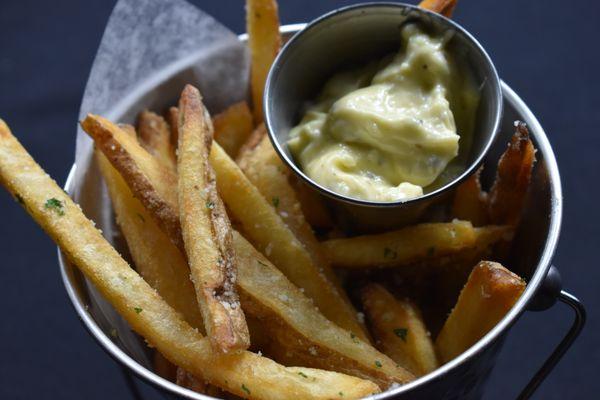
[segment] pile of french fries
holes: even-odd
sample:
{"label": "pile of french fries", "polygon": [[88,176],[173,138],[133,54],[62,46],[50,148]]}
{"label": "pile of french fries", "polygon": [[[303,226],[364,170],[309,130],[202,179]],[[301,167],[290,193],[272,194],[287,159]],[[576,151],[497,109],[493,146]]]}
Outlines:
{"label": "pile of french fries", "polygon": [[[156,371],[184,387],[219,398],[280,399],[359,399],[427,374],[467,350],[500,321],[524,291],[525,281],[492,259],[501,259],[510,249],[513,233],[517,229],[531,179],[535,151],[525,126],[521,122],[498,165],[496,180],[488,193],[482,190],[478,172],[459,187],[447,208],[447,222],[427,222],[376,235],[347,237],[337,229],[323,202],[294,178],[273,150],[262,122],[261,105],[266,74],[281,45],[276,0],[247,0],[247,20],[252,67],[251,78],[252,108],[242,101],[211,118],[203,104],[200,92],[190,84],[184,88],[177,107],[172,107],[162,116],[146,110],[140,113],[136,126],[116,124],[100,116],[90,114],[80,123],[96,144],[95,157],[107,186],[118,223],[130,250],[132,266],[120,256],[77,206],[35,162],[0,119],[0,179],[4,185],[132,327],[156,350]],[[450,17],[456,1],[425,1],[421,5]],[[436,314],[420,309],[433,297],[438,306]],[[432,282],[439,283],[434,294],[422,289]]]}

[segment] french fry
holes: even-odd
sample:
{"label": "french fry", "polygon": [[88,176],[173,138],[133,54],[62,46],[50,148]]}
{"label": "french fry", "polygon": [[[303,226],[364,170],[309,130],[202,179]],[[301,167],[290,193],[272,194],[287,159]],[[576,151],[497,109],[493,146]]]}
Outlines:
{"label": "french fry", "polygon": [[116,125],[102,117],[90,114],[81,123],[84,130],[93,138],[96,145],[131,186],[132,192],[150,212],[154,216],[155,220],[179,249],[184,249],[178,213],[177,184],[177,177],[175,173],[162,165],[138,143],[136,138],[131,136]]}
{"label": "french fry", "polygon": [[236,161],[238,164],[250,153],[256,148],[267,135],[266,126],[262,123],[256,127],[251,134],[244,143],[240,149],[237,156]]}
{"label": "french fry", "polygon": [[516,131],[512,137],[507,149],[502,156],[498,164],[497,176],[490,192],[489,209],[490,221],[495,224],[505,224],[517,226],[521,217],[529,187],[535,158],[535,149],[531,140],[525,123],[519,121],[516,125]]}
{"label": "french fry", "polygon": [[304,290],[306,294],[326,317],[339,326],[358,335],[362,335],[362,329],[358,326],[355,313],[351,310],[338,289],[328,280],[321,267],[315,264],[309,253],[281,218],[270,201],[266,200],[237,166],[218,145],[213,145],[210,161],[216,173],[219,192],[234,219],[242,225],[244,234],[248,237],[253,245],[273,262],[293,284]]}
{"label": "french fry", "polygon": [[166,119],[168,122],[171,131],[170,138],[171,143],[174,149],[177,149],[178,143],[178,128],[179,112],[177,107],[170,107],[166,114]]}
{"label": "french fry", "polygon": [[[321,248],[311,228],[304,218],[296,193],[288,181],[288,171],[276,153],[266,133],[257,145],[244,151],[238,160],[238,164],[244,173],[260,192],[273,206],[287,226],[306,249],[311,257],[314,264],[320,266],[327,278],[335,287],[346,304],[346,307],[353,316],[357,314],[334,273],[327,259],[323,256]],[[358,336],[363,340],[369,341],[366,330],[355,317],[355,326],[351,331]]]}
{"label": "french fry", "polygon": [[159,228],[141,202],[133,196],[131,191],[121,176],[101,152],[95,151],[100,170],[107,185],[118,224],[124,236],[137,271],[160,295],[169,305],[180,313],[188,324],[204,333],[204,327],[201,314],[196,301],[194,287],[189,278],[189,269],[185,258],[178,248],[174,246]]}
{"label": "french fry", "polygon": [[419,7],[441,14],[448,18],[451,18],[452,14],[457,3],[457,0],[423,0],[419,3]]}
{"label": "french fry", "polygon": [[488,195],[481,189],[480,176],[482,167],[477,172],[472,175],[463,183],[457,188],[453,199],[451,211],[453,217],[458,219],[471,221],[474,226],[482,226],[488,223]]}
{"label": "french fry", "polygon": [[[378,387],[372,382],[338,373],[307,368],[286,368],[271,360],[247,351],[225,355],[214,352],[209,341],[193,328],[174,310],[128,265],[62,189],[43,171],[14,137],[4,122],[0,120],[0,181],[35,220],[62,249],[68,259],[79,268],[136,332],[142,336],[171,362],[183,368],[196,376],[202,376],[208,382],[244,398],[271,400],[287,398],[326,399],[338,398],[341,390],[347,398],[357,399],[379,391]],[[301,373],[315,378],[310,380],[304,378]]]}
{"label": "french fry", "polygon": [[407,227],[396,231],[380,234],[361,236],[350,238],[328,240],[322,243],[325,254],[334,266],[352,269],[359,269],[379,267],[390,267],[406,265],[417,262],[454,254],[466,248],[473,246],[475,242],[475,232],[470,222],[466,221],[454,221],[450,223],[426,223]]}
{"label": "french fry", "polygon": [[279,27],[279,23],[278,8],[276,0],[246,0],[246,19],[251,62],[251,90],[253,105],[254,119],[256,124],[262,122],[263,118],[263,107],[262,103],[265,84],[268,72],[281,46],[281,39]]}
{"label": "french fry", "polygon": [[[326,317],[341,327],[362,337],[362,328],[357,326],[357,316],[348,306],[341,293],[327,278],[322,271],[320,266],[316,265],[308,252],[283,221],[270,202],[265,199],[234,162],[217,143],[213,143],[210,156],[210,161],[216,174],[218,192],[230,211],[230,216],[240,223],[253,244],[262,252],[297,286],[305,290],[306,295],[313,300],[315,304]],[[177,198],[172,196],[156,199],[156,203],[165,205],[157,209],[154,203],[146,203],[154,197],[143,196],[135,192],[142,188],[151,193],[177,193],[177,185],[168,176],[158,174],[128,173],[129,163],[125,161],[136,158],[126,152],[130,150],[147,155],[143,161],[154,164],[151,168],[141,162],[134,166],[151,170],[160,169],[160,163],[139,146],[124,145],[118,142],[114,146],[120,150],[121,157],[108,157],[112,164],[121,174],[132,190],[158,222],[159,226],[184,253],[179,222]],[[95,136],[111,138],[108,143],[126,139],[112,123],[94,124],[94,121],[107,121],[100,117],[88,116],[82,125],[85,129],[91,125],[103,132]],[[111,146],[99,146],[105,154],[111,154]],[[156,179],[146,186],[148,176]],[[143,179],[140,185],[135,179]]]}
{"label": "french fry", "polygon": [[446,363],[465,351],[480,339],[499,322],[512,307],[525,289],[525,283],[521,278],[498,263],[486,261],[481,261],[472,271],[465,286],[462,290],[455,306],[446,321],[435,343],[437,353],[442,363]]}
{"label": "french fry", "polygon": [[135,127],[129,124],[118,124],[118,127],[124,131],[133,138],[135,138],[137,141],[137,133]]}
{"label": "french fry", "polygon": [[138,117],[138,131],[140,143],[149,153],[153,155],[166,167],[175,170],[177,164],[174,148],[170,141],[170,137],[171,133],[168,125],[164,118],[152,112],[145,110],[140,113]]}
{"label": "french fry", "polygon": [[246,102],[239,102],[229,107],[225,110],[215,116],[212,121],[214,128],[214,138],[221,146],[232,158],[236,157],[240,149],[251,134],[253,130],[253,122],[252,115]]}
{"label": "french fry", "polygon": [[249,335],[243,312],[240,305],[235,285],[237,263],[232,243],[232,229],[224,206],[217,192],[214,172],[209,162],[209,155],[212,143],[212,127],[208,113],[202,102],[200,92],[191,85],[187,85],[182,92],[179,104],[178,186],[180,219],[183,237],[191,274],[207,334],[216,349],[225,353],[249,348]]}
{"label": "french fry", "polygon": [[240,235],[236,232],[234,236],[235,247],[240,261],[238,270],[239,276],[238,283],[242,304],[247,313],[258,319],[271,340],[276,341],[280,347],[302,366],[321,368],[345,373],[374,381],[383,389],[394,382],[406,383],[414,378],[410,373],[395,364],[392,360],[352,333],[339,327],[327,319],[315,308],[313,303],[258,251]]}
{"label": "french fry", "polygon": [[436,369],[439,365],[430,335],[423,321],[419,310],[416,305],[407,299],[402,300],[397,299],[382,286],[372,283],[363,288],[362,293],[363,306],[378,347],[384,353],[397,363],[417,376],[422,376]]}

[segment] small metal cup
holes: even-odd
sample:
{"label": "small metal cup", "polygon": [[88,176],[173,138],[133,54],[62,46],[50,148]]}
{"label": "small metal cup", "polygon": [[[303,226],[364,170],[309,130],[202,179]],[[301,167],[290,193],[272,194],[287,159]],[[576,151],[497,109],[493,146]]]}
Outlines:
{"label": "small metal cup", "polygon": [[[287,42],[272,66],[266,84],[264,103],[264,118],[271,141],[282,160],[309,186],[323,195],[341,226],[347,230],[361,232],[387,230],[416,221],[432,203],[442,199],[478,168],[496,137],[502,113],[502,97],[499,77],[491,60],[478,41],[456,23],[438,14],[410,5],[398,3],[377,2],[356,5],[335,10],[313,21]],[[334,73],[353,65],[359,65],[398,51],[400,44],[400,30],[407,22],[417,22],[425,29],[434,34],[451,34],[447,48],[472,73],[476,86],[481,91],[471,147],[464,156],[467,161],[465,171],[450,182],[415,199],[384,203],[355,199],[341,195],[316,183],[295,164],[287,145],[290,130],[299,122],[306,104],[315,99],[324,84]]]}

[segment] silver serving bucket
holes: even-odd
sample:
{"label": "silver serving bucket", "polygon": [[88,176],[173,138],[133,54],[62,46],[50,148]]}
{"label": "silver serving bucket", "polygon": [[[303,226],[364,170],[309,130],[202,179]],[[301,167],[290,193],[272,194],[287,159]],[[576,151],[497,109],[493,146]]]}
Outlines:
{"label": "silver serving bucket", "polygon": [[[528,281],[525,292],[509,313],[485,336],[460,356],[431,373],[408,384],[369,398],[374,399],[476,399],[481,397],[485,382],[495,363],[496,356],[510,328],[525,310],[537,311],[549,308],[558,299],[571,306],[575,313],[574,324],[557,348],[523,391],[520,398],[529,397],[558,361],[579,333],[585,321],[585,311],[576,298],[561,290],[560,276],[551,263],[558,240],[562,215],[562,192],[557,164],[549,140],[538,122],[525,103],[503,82],[504,114],[499,137],[485,161],[491,172],[514,130],[513,122],[518,119],[526,122],[538,152],[530,196],[521,228],[516,238],[515,258],[507,263],[510,268]],[[144,341],[132,332],[126,323],[73,265],[59,252],[59,262],[65,287],[75,309],[84,325],[98,342],[123,368],[131,384],[131,373],[154,386],[167,397],[195,399],[213,399],[207,396],[190,391],[164,379],[153,372],[150,354]],[[123,122],[133,121],[135,115],[144,108],[160,110],[174,103],[185,82],[195,84],[196,75],[193,71],[194,59],[190,59],[188,64],[175,71],[167,71],[151,87],[138,91],[139,95],[131,97],[131,101],[110,112],[110,117]],[[80,203],[83,210],[103,231],[112,232],[114,219],[101,211],[110,208],[110,201],[96,165],[92,163],[90,169],[84,172]],[[303,24],[281,26],[283,37],[288,38],[301,29]],[[122,237],[108,237],[122,254],[128,254]],[[65,186],[66,191],[73,194],[76,165],[74,165]],[[246,41],[247,35],[240,35],[240,41]]]}

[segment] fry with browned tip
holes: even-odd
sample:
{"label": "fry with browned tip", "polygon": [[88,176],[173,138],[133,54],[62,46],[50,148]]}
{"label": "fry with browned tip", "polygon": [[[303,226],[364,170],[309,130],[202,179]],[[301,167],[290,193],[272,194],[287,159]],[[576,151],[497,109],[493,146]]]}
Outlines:
{"label": "fry with browned tip", "polygon": [[140,112],[138,119],[138,127],[137,131],[139,136],[140,143],[149,153],[153,155],[168,168],[176,170],[176,158],[174,148],[170,140],[171,131],[167,123],[163,117],[147,110]]}
{"label": "fry with browned tip", "polygon": [[[373,382],[338,373],[308,368],[287,368],[268,359],[247,351],[225,355],[213,351],[209,341],[188,324],[123,259],[70,198],[40,167],[13,136],[4,122],[0,119],[0,181],[35,220],[61,248],[68,260],[78,267],[136,332],[159,351],[171,362],[183,368],[196,376],[202,376],[208,382],[244,398],[268,400],[279,400],[283,398],[295,398],[324,400],[338,398],[341,390],[348,399],[359,399],[380,391]],[[310,375],[315,379],[307,380],[301,375]]]}
{"label": "fry with browned tip", "polygon": [[397,363],[417,376],[422,376],[436,369],[439,365],[430,335],[424,323],[420,312],[416,305],[407,299],[397,299],[382,286],[378,284],[372,283],[363,288],[362,293],[363,306],[378,347],[384,353]]}
{"label": "fry with browned tip", "polygon": [[489,211],[490,219],[493,224],[499,224],[517,226],[522,215],[535,161],[535,150],[525,123],[518,121],[516,125],[516,129],[506,150],[501,157],[498,164],[497,174],[489,196]]}
{"label": "fry with browned tip", "polygon": [[193,86],[187,85],[182,92],[179,104],[178,184],[181,228],[192,278],[207,334],[215,348],[224,353],[249,348],[249,335],[243,312],[240,305],[235,285],[237,269],[235,255],[232,243],[232,229],[224,205],[217,193],[215,174],[209,162],[209,156],[212,143],[212,127],[208,113],[202,102],[200,92]]}
{"label": "fry with browned tip", "polygon": [[459,219],[471,221],[474,226],[482,226],[488,223],[488,194],[481,189],[480,176],[482,168],[480,168],[457,188],[452,202],[451,211],[453,217]]}
{"label": "fry with browned tip", "polygon": [[244,143],[252,133],[254,128],[253,123],[252,114],[246,103],[243,101],[232,105],[223,111],[213,117],[212,121],[214,128],[214,139],[232,158],[236,157]]}
{"label": "fry with browned tip", "polygon": [[443,15],[448,18],[451,18],[452,14],[457,3],[457,0],[424,0],[419,3],[419,7],[435,12],[439,14]]}
{"label": "fry with browned tip", "polygon": [[521,278],[498,263],[487,261],[482,261],[472,270],[467,282],[461,292],[454,308],[445,323],[435,342],[437,353],[442,363],[446,363],[465,351],[480,339],[499,322],[512,307],[525,289],[526,284]]}
{"label": "fry with browned tip", "polygon": [[251,66],[251,80],[250,84],[251,88],[252,103],[254,118],[256,124],[262,122],[263,118],[263,96],[266,79],[270,68],[281,46],[281,40],[278,11],[277,0],[247,0],[246,5],[246,18],[248,37],[248,46],[250,50]]}

